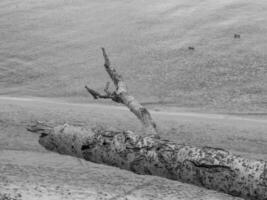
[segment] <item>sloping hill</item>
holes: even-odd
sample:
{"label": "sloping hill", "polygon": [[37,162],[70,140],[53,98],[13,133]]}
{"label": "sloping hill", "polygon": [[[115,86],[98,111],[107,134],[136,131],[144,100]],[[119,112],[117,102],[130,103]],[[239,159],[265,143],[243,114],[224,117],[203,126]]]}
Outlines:
{"label": "sloping hill", "polygon": [[[263,0],[225,0],[220,2],[211,0],[199,0],[189,1],[183,0],[151,1],[137,0],[133,1],[115,0],[96,0],[92,1],[84,0],[71,1],[57,0],[38,1],[26,0],[22,1],[16,0],[12,1],[2,0],[0,4],[0,94],[19,96],[23,95],[68,98],[81,100],[88,97],[83,87],[86,83],[97,89],[102,89],[108,79],[102,67],[103,61],[99,47],[105,46],[109,53],[111,60],[124,76],[133,94],[144,103],[161,104],[193,108],[220,109],[244,111],[248,112],[267,111],[267,2]],[[234,38],[234,34],[240,34],[241,38]],[[188,46],[193,46],[196,50],[189,50]]]}

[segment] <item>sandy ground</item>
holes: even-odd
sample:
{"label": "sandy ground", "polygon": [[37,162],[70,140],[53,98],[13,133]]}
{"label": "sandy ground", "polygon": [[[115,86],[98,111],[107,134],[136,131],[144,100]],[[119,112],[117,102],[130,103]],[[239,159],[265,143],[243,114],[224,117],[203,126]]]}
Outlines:
{"label": "sandy ground", "polygon": [[[121,107],[90,104],[76,104],[50,99],[18,99],[2,97],[0,101],[0,189],[2,195],[6,193],[21,199],[122,199],[147,199],[181,199],[186,200],[197,199],[222,200],[239,199],[221,193],[178,182],[151,176],[140,176],[124,170],[88,162],[71,157],[45,151],[38,143],[38,135],[27,132],[25,126],[33,120],[49,121],[55,124],[67,123],[91,127],[101,122],[107,126],[111,126],[141,131],[139,123],[129,111]],[[210,146],[223,147],[236,153],[250,158],[267,160],[267,138],[266,133],[267,127],[266,118],[252,118],[210,114],[203,114],[180,112],[169,113],[163,110],[161,112],[153,111],[152,115],[162,129],[163,137],[177,142],[201,146]]]}

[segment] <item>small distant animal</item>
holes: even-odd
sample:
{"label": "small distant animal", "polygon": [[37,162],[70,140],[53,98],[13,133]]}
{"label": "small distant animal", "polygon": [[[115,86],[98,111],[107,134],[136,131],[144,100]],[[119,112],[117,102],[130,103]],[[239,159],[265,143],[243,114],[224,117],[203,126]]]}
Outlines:
{"label": "small distant animal", "polygon": [[239,34],[234,34],[234,38],[241,38],[241,35]]}
{"label": "small distant animal", "polygon": [[194,50],[196,49],[192,46],[189,46],[188,49],[190,50]]}

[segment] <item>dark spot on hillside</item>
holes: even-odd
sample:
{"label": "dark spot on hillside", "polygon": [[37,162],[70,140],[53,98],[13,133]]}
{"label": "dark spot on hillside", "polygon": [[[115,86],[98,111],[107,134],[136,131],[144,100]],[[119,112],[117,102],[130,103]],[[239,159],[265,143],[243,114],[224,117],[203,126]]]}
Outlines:
{"label": "dark spot on hillside", "polygon": [[241,35],[239,34],[234,34],[234,38],[237,39],[241,38]]}
{"label": "dark spot on hillside", "polygon": [[191,46],[190,47],[189,45],[188,50],[195,50],[195,47]]}

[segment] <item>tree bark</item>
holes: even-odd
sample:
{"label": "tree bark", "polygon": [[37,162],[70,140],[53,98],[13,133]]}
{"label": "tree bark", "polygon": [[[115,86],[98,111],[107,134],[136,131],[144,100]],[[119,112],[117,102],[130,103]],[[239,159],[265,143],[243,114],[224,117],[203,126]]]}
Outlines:
{"label": "tree bark", "polygon": [[136,117],[140,120],[143,125],[145,129],[145,134],[160,138],[156,127],[156,123],[153,120],[148,110],[139,103],[133,96],[128,93],[128,90],[126,84],[123,79],[121,75],[117,73],[117,71],[112,67],[109,59],[104,48],[102,48],[102,51],[105,62],[104,65],[106,71],[115,85],[116,89],[114,92],[110,92],[108,89],[109,84],[107,83],[106,87],[104,90],[106,94],[101,94],[98,92],[86,86],[85,87],[87,90],[93,97],[95,99],[103,98],[104,99],[110,99],[117,103],[121,103],[128,107],[132,113],[134,113]]}
{"label": "tree bark", "polygon": [[40,144],[50,151],[82,158],[88,161],[109,165],[132,171],[137,174],[154,175],[193,184],[207,188],[212,189],[248,199],[263,200],[267,200],[267,162],[259,160],[251,160],[238,156],[232,154],[222,149],[207,147],[200,148],[179,144],[156,138],[147,136],[141,136],[129,131],[111,131],[100,128],[89,130],[83,128],[70,126],[66,124],[62,126],[58,126],[54,128],[41,123],[38,123],[29,127],[28,130],[32,132],[36,132],[41,134],[39,141]]}

